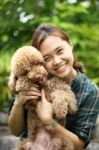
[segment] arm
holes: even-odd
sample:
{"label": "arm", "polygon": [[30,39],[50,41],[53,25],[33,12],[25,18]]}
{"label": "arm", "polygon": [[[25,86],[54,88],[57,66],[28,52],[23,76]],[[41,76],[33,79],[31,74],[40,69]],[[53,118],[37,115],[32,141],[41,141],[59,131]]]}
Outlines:
{"label": "arm", "polygon": [[[44,91],[42,91],[42,101],[39,102],[37,106],[37,113],[39,117],[44,125],[51,125],[53,121],[53,120],[52,116],[53,112],[52,104],[47,101],[44,94]],[[66,129],[58,123],[57,122],[53,129],[51,129],[51,132],[58,134],[62,137],[61,138],[67,137],[67,138],[71,139],[72,143],[73,142],[75,149],[76,150],[82,150],[85,145],[84,141],[83,141],[75,134]],[[65,141],[64,142],[65,144]]]}
{"label": "arm", "polygon": [[[97,117],[99,113],[99,90],[98,90],[95,88],[89,89],[91,88],[86,88],[90,90],[90,91],[86,92],[86,94],[84,91],[84,97],[85,97],[83,101],[83,106],[77,113],[76,120],[73,127],[73,133],[63,127],[59,124],[57,123],[55,127],[51,132],[58,133],[64,138],[64,137],[68,137],[72,140],[73,144],[74,142],[75,150],[82,150],[84,146],[86,146],[90,141],[94,133],[95,125]],[[52,122],[53,121],[52,116],[52,111],[50,114],[50,109],[48,108],[52,106],[50,105],[49,105],[45,97],[44,93],[42,93],[42,100],[41,107],[39,106],[37,110],[38,115],[42,121],[44,125],[50,125]],[[44,108],[42,109],[39,108],[42,108],[42,104]],[[43,115],[46,114],[48,115]],[[44,99],[46,100],[43,100]],[[42,111],[43,110],[43,113]],[[45,116],[47,117],[44,117]]]}
{"label": "arm", "polygon": [[[75,149],[76,150],[82,150],[85,145],[85,142],[83,141],[75,134],[66,129],[58,123],[57,122],[55,126],[53,129],[49,129],[52,130],[50,131],[56,134],[59,134],[63,139],[63,137],[67,137],[67,138],[71,139],[72,143],[73,142]],[[50,125],[53,120],[52,118],[52,121],[49,121],[48,119],[48,124]]]}
{"label": "arm", "polygon": [[[13,135],[18,136],[21,132],[22,131],[25,129],[25,122],[24,113],[24,109],[23,105],[19,105],[15,103],[14,104],[12,108],[11,113],[8,118],[8,124],[10,127],[12,134],[15,134]],[[18,99],[14,100],[17,101],[17,100]]]}
{"label": "arm", "polygon": [[11,131],[15,136],[19,136],[19,135],[26,127],[26,123],[24,109],[24,104],[28,101],[30,101],[30,104],[33,105],[38,98],[38,97],[42,95],[40,94],[39,90],[35,87],[31,87],[33,88],[29,89],[29,91],[24,91],[17,94],[19,95],[17,95],[13,106],[10,114],[8,118],[8,124],[10,127]]}

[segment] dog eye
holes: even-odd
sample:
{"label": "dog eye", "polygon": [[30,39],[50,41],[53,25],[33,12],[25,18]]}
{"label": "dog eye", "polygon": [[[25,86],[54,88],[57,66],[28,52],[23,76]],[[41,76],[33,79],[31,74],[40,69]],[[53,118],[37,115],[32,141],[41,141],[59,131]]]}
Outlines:
{"label": "dog eye", "polygon": [[26,75],[28,72],[28,70],[24,70],[21,75]]}
{"label": "dog eye", "polygon": [[15,76],[15,80],[18,80],[18,78],[19,77]]}

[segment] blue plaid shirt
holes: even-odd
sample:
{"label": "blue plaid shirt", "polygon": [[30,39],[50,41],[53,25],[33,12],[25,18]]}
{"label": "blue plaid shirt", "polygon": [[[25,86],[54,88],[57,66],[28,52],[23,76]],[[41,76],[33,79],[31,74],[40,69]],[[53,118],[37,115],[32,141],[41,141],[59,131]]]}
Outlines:
{"label": "blue plaid shirt", "polygon": [[71,87],[73,91],[75,94],[77,100],[78,108],[78,112],[74,115],[70,116],[70,115],[67,116],[66,121],[66,128],[77,135],[78,135],[78,137],[86,142],[86,146],[87,145],[93,136],[93,135],[95,131],[95,125],[96,121],[99,111],[99,88],[88,79],[87,76],[82,73],[79,73],[78,77],[72,83]]}
{"label": "blue plaid shirt", "polygon": [[[76,96],[78,107],[79,110],[78,111],[76,114],[71,116],[69,114],[66,118],[66,128],[77,135],[78,135],[78,137],[85,141],[87,145],[91,139],[95,131],[95,125],[96,121],[99,111],[99,88],[88,79],[85,74],[79,73],[78,77],[72,83],[71,87]],[[27,132],[25,131],[19,136],[24,137],[28,136],[27,135]],[[11,110],[14,102],[14,99],[12,103],[12,104],[9,110],[9,114]]]}

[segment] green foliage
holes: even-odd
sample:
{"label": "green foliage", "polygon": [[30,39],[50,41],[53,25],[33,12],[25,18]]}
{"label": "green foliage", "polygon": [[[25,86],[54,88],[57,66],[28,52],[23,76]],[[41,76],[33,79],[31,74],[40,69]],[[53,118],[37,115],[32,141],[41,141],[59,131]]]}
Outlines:
{"label": "green foliage", "polygon": [[99,25],[99,14],[97,8],[98,6],[93,5],[93,3],[90,3],[89,7],[84,7],[83,8],[82,3],[77,3],[72,5],[67,3],[64,1],[61,3],[56,3],[55,8],[55,14],[53,15],[49,18],[47,16],[43,17],[42,18],[41,22],[45,23],[47,22],[60,27],[64,29],[68,34],[71,38],[74,45],[74,51],[76,51],[76,55],[77,55],[79,60],[83,62],[85,67],[86,67],[86,72],[89,77],[97,84],[99,85],[99,59],[97,53],[98,55],[99,49],[98,51],[99,41],[99,29],[98,31]]}
{"label": "green foliage", "polygon": [[[23,0],[0,0],[0,55],[0,108],[5,106],[7,103],[11,98],[11,94],[7,85],[9,73],[10,71],[10,59],[14,51],[18,48],[23,45],[31,44],[33,31],[34,31],[36,27],[40,24],[51,24],[61,28],[65,30],[71,39],[73,43],[74,47],[74,50],[79,60],[83,62],[83,63],[86,68],[86,72],[90,79],[91,78],[98,86],[99,84],[99,60],[98,56],[99,50],[98,51],[99,43],[99,4],[98,0],[88,0],[90,1],[83,0],[79,0],[75,3],[71,4],[68,1],[64,0],[53,0],[55,1],[47,0],[27,0],[29,1]],[[86,1],[86,5],[84,5],[85,3]]]}
{"label": "green foliage", "polygon": [[12,99],[11,98],[11,94],[10,91],[8,87],[8,79],[10,68],[10,57],[11,57],[8,52],[4,54],[2,52],[0,55],[1,56],[0,63],[0,109],[3,109],[1,108],[7,106],[8,100]]}

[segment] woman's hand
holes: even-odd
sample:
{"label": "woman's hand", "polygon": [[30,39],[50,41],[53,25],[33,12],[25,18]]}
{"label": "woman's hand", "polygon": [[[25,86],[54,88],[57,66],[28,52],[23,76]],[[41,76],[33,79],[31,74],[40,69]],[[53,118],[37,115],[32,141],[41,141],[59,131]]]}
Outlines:
{"label": "woman's hand", "polygon": [[53,111],[52,104],[46,100],[45,93],[44,94],[44,89],[42,89],[41,94],[42,94],[41,97],[41,101],[39,101],[36,108],[36,113],[37,111],[38,116],[41,120],[44,125],[49,125],[52,121],[53,117],[52,119]]}
{"label": "woman's hand", "polygon": [[35,105],[37,103],[37,99],[38,101],[40,96],[41,98],[41,94],[39,90],[37,85],[32,85],[34,86],[29,89],[30,90],[20,92],[16,95],[15,104],[20,106],[24,105],[26,102],[29,102],[30,105]]}

